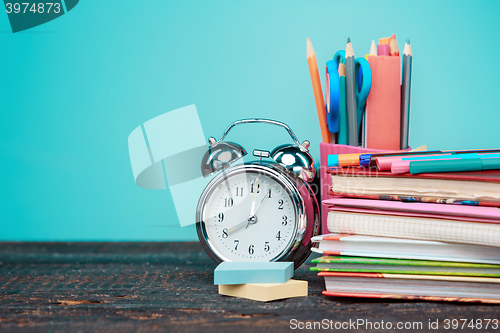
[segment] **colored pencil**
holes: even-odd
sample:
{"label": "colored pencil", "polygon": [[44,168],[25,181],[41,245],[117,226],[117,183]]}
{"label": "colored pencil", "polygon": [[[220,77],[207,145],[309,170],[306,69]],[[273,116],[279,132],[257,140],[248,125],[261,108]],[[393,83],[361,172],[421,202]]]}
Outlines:
{"label": "colored pencil", "polygon": [[349,145],[354,146],[358,146],[357,108],[356,91],[355,59],[355,58],[350,38],[348,38],[347,41],[345,56],[346,76],[346,89],[347,111],[348,115],[349,137]]}
{"label": "colored pencil", "polygon": [[345,66],[341,58],[341,62],[338,66],[339,78],[339,91],[340,95],[339,102],[340,103],[339,108],[339,124],[338,143],[348,145],[348,136],[349,132],[348,123],[348,117],[346,103],[346,71]]}
{"label": "colored pencil", "polygon": [[396,36],[393,34],[391,37],[390,44],[389,42],[390,52],[390,56],[399,56],[399,48],[397,43]]}
{"label": "colored pencil", "polygon": [[405,149],[409,146],[409,129],[410,109],[411,85],[412,63],[412,51],[409,38],[407,39],[405,45],[403,53],[403,69],[402,80],[401,103],[401,135],[400,148]]}
{"label": "colored pencil", "polygon": [[310,40],[311,39],[307,38],[307,58],[313,89],[319,121],[322,136],[322,140],[325,144],[330,142],[330,138],[326,120],[326,108],[322,90],[321,85],[316,56]]}
{"label": "colored pencil", "polygon": [[374,40],[372,40],[372,43],[370,48],[370,52],[369,54],[373,56],[377,56],[377,50],[376,45]]}

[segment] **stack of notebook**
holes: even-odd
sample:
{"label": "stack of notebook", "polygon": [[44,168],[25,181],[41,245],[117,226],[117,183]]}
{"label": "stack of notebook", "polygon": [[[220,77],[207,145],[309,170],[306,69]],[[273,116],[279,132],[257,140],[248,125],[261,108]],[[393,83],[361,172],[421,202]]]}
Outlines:
{"label": "stack of notebook", "polygon": [[493,171],[413,175],[408,173],[395,175],[391,173],[359,168],[336,168],[328,171],[333,180],[330,194],[340,197],[322,201],[328,212],[326,235],[319,236],[314,239],[319,245],[313,250],[326,256],[314,261],[319,265],[311,270],[320,271],[326,282],[325,295],[344,296],[446,300],[500,303],[500,208],[500,171]]}

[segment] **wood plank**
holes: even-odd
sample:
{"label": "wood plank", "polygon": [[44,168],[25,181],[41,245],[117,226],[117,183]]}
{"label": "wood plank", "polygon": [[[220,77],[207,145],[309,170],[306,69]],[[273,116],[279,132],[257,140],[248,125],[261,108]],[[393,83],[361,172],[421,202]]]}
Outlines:
{"label": "wood plank", "polygon": [[329,298],[320,294],[324,287],[323,279],[309,271],[310,263],[304,265],[296,271],[295,278],[309,281],[309,296],[265,303],[219,295],[213,283],[213,271],[216,266],[204,252],[198,242],[182,243],[142,242],[126,243],[31,243],[5,242],[0,244],[0,328],[2,332],[18,331],[27,328],[43,331],[162,331],[174,329],[179,332],[215,331],[219,332],[248,331],[273,332],[290,331],[290,319],[305,321],[320,321],[324,319],[342,322],[359,319],[367,319],[373,321],[422,321],[425,331],[429,320],[439,319],[441,329],[444,319],[464,318],[473,319],[498,318],[498,307],[489,305],[360,299]]}

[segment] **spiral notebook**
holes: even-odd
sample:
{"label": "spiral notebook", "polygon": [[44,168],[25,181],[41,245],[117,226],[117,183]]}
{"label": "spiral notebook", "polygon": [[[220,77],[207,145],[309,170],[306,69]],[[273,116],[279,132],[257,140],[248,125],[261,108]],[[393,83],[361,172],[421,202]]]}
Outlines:
{"label": "spiral notebook", "polygon": [[452,242],[468,244],[492,246],[500,247],[500,224],[496,223],[483,223],[459,221],[450,219],[428,218],[355,213],[351,212],[331,211],[328,213],[327,224],[329,232],[336,233],[399,238],[411,239],[431,241]]}

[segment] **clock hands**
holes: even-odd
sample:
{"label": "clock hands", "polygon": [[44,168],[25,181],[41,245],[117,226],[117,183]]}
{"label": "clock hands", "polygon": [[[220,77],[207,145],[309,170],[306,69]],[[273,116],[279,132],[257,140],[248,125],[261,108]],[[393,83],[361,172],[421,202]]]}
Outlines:
{"label": "clock hands", "polygon": [[256,222],[255,216],[255,210],[256,198],[258,190],[258,184],[259,178],[258,176],[255,180],[255,189],[251,207],[250,214],[247,225],[245,228],[249,228],[248,227],[251,223],[251,222],[252,217],[255,221],[252,224]]}
{"label": "clock hands", "polygon": [[259,210],[262,205],[262,204],[266,198],[267,199],[269,196],[268,197],[267,192],[262,199],[259,204],[259,207],[258,205],[256,210],[255,208],[254,214],[256,214],[258,210]]}
{"label": "clock hands", "polygon": [[229,234],[236,230],[240,229],[241,228],[246,225],[248,227],[249,224],[254,224],[257,222],[257,218],[255,216],[251,216],[246,220],[244,221],[239,223],[233,227],[227,230],[228,235]]}
{"label": "clock hands", "polygon": [[256,177],[254,185],[254,193],[251,206],[250,213],[249,217],[245,220],[235,225],[226,231],[228,235],[229,234],[243,227],[248,228],[248,226],[252,224],[256,224],[258,220],[256,214],[258,212],[266,198],[270,197],[270,193],[271,189],[269,189],[257,205],[257,195],[259,187],[259,177]]}
{"label": "clock hands", "polygon": [[260,207],[266,196],[260,201],[256,209],[256,207],[258,187],[259,185],[259,178],[258,176],[255,180],[254,187],[254,193],[251,206],[250,213],[248,219],[239,223],[233,227],[227,230],[228,234],[245,226],[245,230],[250,224],[254,224],[258,222],[257,221],[256,213]]}

